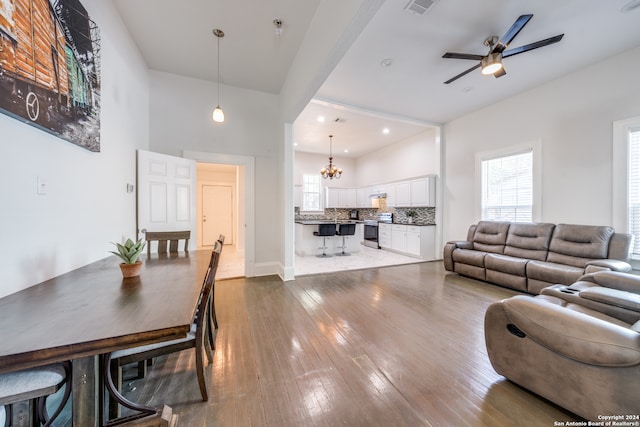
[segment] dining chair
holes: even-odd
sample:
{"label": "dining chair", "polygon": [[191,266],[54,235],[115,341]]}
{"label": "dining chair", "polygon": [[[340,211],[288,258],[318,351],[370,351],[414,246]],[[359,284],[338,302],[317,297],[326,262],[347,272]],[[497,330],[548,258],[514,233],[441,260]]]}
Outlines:
{"label": "dining chair", "polygon": [[[195,349],[197,378],[203,402],[207,401],[208,397],[204,372],[203,351],[208,344],[206,334],[209,326],[208,315],[208,310],[211,293],[214,285],[216,273],[222,247],[220,243],[216,242],[207,271],[200,295],[194,323],[185,338],[184,338],[116,351],[104,355],[104,366],[107,367],[103,371],[105,385],[116,402],[131,408],[131,402],[121,398],[120,392],[122,385],[122,366],[129,364],[139,362],[159,356],[173,353],[192,348]],[[115,414],[113,406],[110,413]],[[213,363],[211,358],[208,363]],[[205,313],[201,317],[199,313]]]}
{"label": "dining chair", "polygon": [[184,231],[161,231],[157,232],[149,231],[145,231],[145,238],[147,246],[147,256],[150,256],[151,250],[152,242],[157,242],[157,253],[162,254],[169,252],[170,253],[177,253],[178,251],[180,240],[184,240],[184,252],[188,252],[190,234],[190,230]]}
{"label": "dining chair", "polygon": [[[71,362],[63,362],[55,364],[0,374],[0,407],[4,407],[5,417],[4,427],[15,425],[29,425],[32,419],[37,420],[38,425],[49,426],[59,416],[67,402],[71,393]],[[50,417],[46,407],[46,398],[55,393],[64,386],[64,393],[59,405]],[[16,423],[12,422],[16,417]]]}

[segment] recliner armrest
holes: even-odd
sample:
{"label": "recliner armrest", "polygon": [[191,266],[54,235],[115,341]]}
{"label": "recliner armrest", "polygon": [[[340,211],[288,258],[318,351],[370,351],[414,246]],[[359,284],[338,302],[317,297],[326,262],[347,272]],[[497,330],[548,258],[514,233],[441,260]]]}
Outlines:
{"label": "recliner armrest", "polygon": [[613,259],[601,259],[597,260],[591,260],[586,263],[586,272],[590,274],[589,266],[600,267],[600,269],[608,269],[612,271],[627,272],[631,271],[631,266],[626,262],[621,260]]}
{"label": "recliner armrest", "polygon": [[640,364],[640,346],[639,333],[616,324],[554,304],[543,299],[527,296],[515,296],[502,301],[504,311],[511,322],[527,336],[539,344],[553,351],[580,362],[600,366],[632,366]]}
{"label": "recliner armrest", "polygon": [[468,249],[473,249],[473,242],[469,241],[450,241],[446,243],[448,244],[452,244],[455,248]]}
{"label": "recliner armrest", "polygon": [[579,292],[579,296],[586,299],[620,307],[635,311],[640,312],[640,294],[599,286],[594,286]]}
{"label": "recliner armrest", "polygon": [[447,271],[454,271],[453,251],[458,248],[469,249],[473,249],[473,243],[469,241],[450,241],[445,244],[443,251],[443,256],[444,266]]}
{"label": "recliner armrest", "polygon": [[605,271],[595,272],[597,273],[586,274],[577,281],[592,282],[604,287],[626,291],[640,294],[640,276],[623,272]]}

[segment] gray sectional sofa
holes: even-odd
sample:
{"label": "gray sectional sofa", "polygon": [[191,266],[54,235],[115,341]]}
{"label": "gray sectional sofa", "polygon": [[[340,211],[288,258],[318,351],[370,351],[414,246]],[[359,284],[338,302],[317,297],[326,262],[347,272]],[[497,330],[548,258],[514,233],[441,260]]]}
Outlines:
{"label": "gray sectional sofa", "polygon": [[466,241],[453,241],[446,243],[443,251],[444,265],[446,270],[477,279],[533,294],[539,294],[543,288],[555,284],[571,285],[585,274],[605,270],[626,272],[631,270],[630,265],[626,262],[632,241],[632,235],[616,233],[612,227],[582,225],[539,223],[521,223],[481,221],[469,228]]}

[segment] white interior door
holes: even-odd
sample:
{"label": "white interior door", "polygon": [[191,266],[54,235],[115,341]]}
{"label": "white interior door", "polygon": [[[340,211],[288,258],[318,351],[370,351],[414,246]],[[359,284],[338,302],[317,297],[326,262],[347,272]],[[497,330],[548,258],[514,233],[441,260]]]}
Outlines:
{"label": "white interior door", "polygon": [[152,152],[137,150],[138,199],[138,230],[141,234],[142,230],[155,231],[176,231],[191,230],[190,248],[195,248],[196,218],[196,161]]}
{"label": "white interior door", "polygon": [[224,185],[208,185],[206,184],[202,186],[202,209],[203,213],[202,224],[202,246],[213,246],[221,233],[225,236],[225,244],[234,244],[233,221],[233,190],[232,186]]}

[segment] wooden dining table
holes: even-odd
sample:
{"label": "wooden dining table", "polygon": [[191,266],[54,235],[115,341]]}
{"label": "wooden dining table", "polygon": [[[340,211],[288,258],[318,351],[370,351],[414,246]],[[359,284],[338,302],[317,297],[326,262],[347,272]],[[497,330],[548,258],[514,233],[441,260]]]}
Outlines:
{"label": "wooden dining table", "polygon": [[75,426],[102,426],[104,409],[102,394],[103,390],[99,366],[100,355],[121,349],[185,337],[190,328],[212,251],[200,250],[174,254],[153,254],[141,257],[144,265],[139,278],[123,279],[115,256],[97,261],[0,299],[0,373],[8,372],[68,360],[72,360],[72,419]]}

